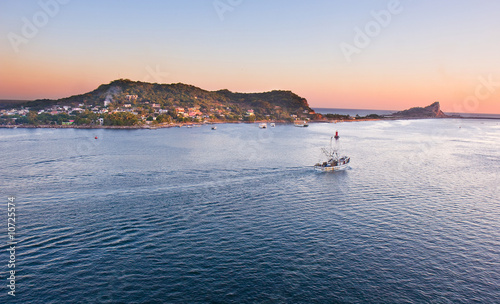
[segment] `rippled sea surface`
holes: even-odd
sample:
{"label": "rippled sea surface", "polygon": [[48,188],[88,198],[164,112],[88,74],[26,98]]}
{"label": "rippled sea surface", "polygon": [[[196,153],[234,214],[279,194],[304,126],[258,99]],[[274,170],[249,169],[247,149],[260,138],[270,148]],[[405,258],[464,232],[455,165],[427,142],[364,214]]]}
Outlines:
{"label": "rippled sea surface", "polygon": [[[7,250],[0,252],[1,277],[0,303],[500,303],[500,122],[496,120],[442,120],[381,121],[333,124],[311,124],[308,129],[279,124],[275,128],[259,129],[257,125],[239,124],[220,125],[214,132],[209,126],[150,130],[0,129],[2,210],[0,214],[3,248],[7,248],[7,196],[15,194],[17,207],[16,298],[7,295]],[[351,169],[342,172],[318,173],[311,169],[336,129],[340,132],[341,149],[351,157]]]}

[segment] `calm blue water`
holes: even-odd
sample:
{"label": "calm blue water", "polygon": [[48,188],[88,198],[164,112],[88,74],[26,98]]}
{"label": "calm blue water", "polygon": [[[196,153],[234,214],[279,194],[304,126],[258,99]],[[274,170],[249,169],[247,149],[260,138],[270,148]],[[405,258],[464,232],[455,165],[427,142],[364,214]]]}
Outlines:
{"label": "calm blue water", "polygon": [[[256,125],[238,124],[219,125],[215,132],[210,127],[139,130],[0,129],[1,164],[0,187],[4,207],[0,213],[4,244],[6,240],[6,198],[10,193],[17,196],[17,224],[19,243],[16,255],[17,286],[15,299],[7,295],[7,252],[0,252],[0,272],[3,282],[0,292],[0,303],[473,303],[500,303],[500,122],[491,120],[449,120],[378,121],[330,124],[311,124],[308,129],[284,125],[262,130]],[[327,145],[334,130],[339,130],[343,151],[351,157],[351,169],[343,172],[317,173],[310,167],[320,159],[320,148]]]}

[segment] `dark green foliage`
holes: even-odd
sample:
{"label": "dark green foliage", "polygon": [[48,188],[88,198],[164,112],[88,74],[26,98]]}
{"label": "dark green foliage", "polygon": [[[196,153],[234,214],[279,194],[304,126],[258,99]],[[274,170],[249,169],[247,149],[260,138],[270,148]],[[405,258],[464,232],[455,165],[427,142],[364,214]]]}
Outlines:
{"label": "dark green foliage", "polygon": [[[104,125],[123,126],[128,126],[140,123],[140,116],[146,116],[150,122],[158,109],[168,110],[168,115],[158,115],[156,123],[171,122],[187,122],[201,119],[187,118],[176,114],[175,107],[185,108],[195,108],[214,119],[229,121],[237,121],[242,119],[247,121],[271,119],[286,120],[292,113],[300,116],[307,115],[312,111],[305,99],[289,91],[275,91],[260,93],[234,93],[227,90],[213,91],[207,91],[194,86],[180,83],[172,84],[162,84],[133,81],[126,79],[120,79],[100,86],[95,90],[85,94],[77,95],[57,100],[42,99],[28,102],[22,105],[33,111],[26,118],[29,124],[61,124],[68,121],[71,117],[75,125],[82,125],[95,124],[99,117],[104,118]],[[86,109],[83,113],[71,112],[71,116],[65,114],[52,115],[43,113],[38,116],[36,112],[46,108],[68,106],[74,108],[78,107]],[[94,107],[103,108],[105,100],[111,101],[107,109],[111,112],[117,108],[118,113],[108,114],[95,114],[90,109]],[[123,111],[124,108],[131,109],[138,115]],[[250,109],[254,110],[254,117],[250,117],[247,113]]]}
{"label": "dark green foliage", "polygon": [[233,93],[227,90],[221,90],[216,92],[227,98],[232,103],[244,108],[253,108],[257,113],[264,114],[270,114],[279,110],[287,112],[301,112],[305,110],[309,112],[313,110],[308,106],[307,99],[302,98],[290,91],[275,91],[260,93]]}
{"label": "dark green foliage", "polygon": [[104,117],[104,125],[111,126],[132,126],[137,124],[138,120],[137,116],[131,113],[127,112],[117,112],[119,113],[105,114]]}
{"label": "dark green foliage", "polygon": [[[306,100],[289,91],[275,91],[260,93],[234,93],[227,90],[213,91],[207,91],[194,86],[180,83],[174,84],[161,84],[133,81],[126,79],[120,79],[107,84],[99,86],[96,90],[85,94],[73,96],[57,100],[50,100],[46,99],[31,101],[23,105],[35,110],[43,109],[55,105],[69,105],[75,107],[79,104],[98,106],[103,106],[105,98],[110,95],[114,104],[121,105],[128,103],[136,105],[144,105],[145,109],[149,110],[151,104],[158,104],[165,109],[172,109],[176,106],[187,108],[198,106],[204,113],[213,108],[230,108],[234,114],[240,115],[252,108],[257,113],[264,115],[274,113],[278,110],[285,113],[300,112],[305,110],[311,111]],[[137,99],[131,99],[126,95],[137,95]]]}
{"label": "dark green foliage", "polygon": [[79,119],[79,116],[72,116],[68,114],[64,113],[53,115],[46,113],[37,114],[35,111],[31,111],[27,116],[23,116],[15,115],[10,117],[15,118],[15,124],[19,125],[23,124],[42,125],[61,125],[65,122],[69,122],[69,120],[75,120]]}
{"label": "dark green foliage", "polygon": [[336,120],[348,119],[352,118],[348,115],[334,114],[326,114],[323,116],[330,120]]}
{"label": "dark green foliage", "polygon": [[156,122],[161,123],[168,123],[172,122],[172,117],[166,114],[161,114],[157,116],[156,121]]}
{"label": "dark green foliage", "polygon": [[5,109],[18,108],[22,105],[30,101],[26,100],[0,100],[0,109]]}

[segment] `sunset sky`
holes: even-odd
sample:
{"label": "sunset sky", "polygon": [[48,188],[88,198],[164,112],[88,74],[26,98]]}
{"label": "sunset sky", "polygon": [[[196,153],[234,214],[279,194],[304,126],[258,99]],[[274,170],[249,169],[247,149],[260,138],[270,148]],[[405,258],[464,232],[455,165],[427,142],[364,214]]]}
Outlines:
{"label": "sunset sky", "polygon": [[187,83],[209,90],[227,89],[239,92],[261,92],[275,89],[290,90],[307,99],[312,107],[399,110],[414,106],[425,106],[439,100],[444,112],[500,113],[500,1],[489,0],[465,1],[368,0],[364,1],[336,0],[329,1],[267,0],[188,0],[143,1],[51,0],[27,1],[2,0],[0,4],[0,99],[60,98],[91,91],[101,84],[120,78],[163,83]]}

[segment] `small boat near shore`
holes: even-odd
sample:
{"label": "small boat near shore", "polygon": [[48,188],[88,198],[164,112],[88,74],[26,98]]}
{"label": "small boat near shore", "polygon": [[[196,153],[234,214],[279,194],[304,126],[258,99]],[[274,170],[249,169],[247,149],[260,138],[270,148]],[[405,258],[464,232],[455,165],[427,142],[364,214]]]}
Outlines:
{"label": "small boat near shore", "polygon": [[266,129],[267,127],[267,123],[260,123],[259,126],[260,129]]}
{"label": "small boat near shore", "polygon": [[211,128],[212,130],[216,130],[217,128],[217,126],[212,126]]}
{"label": "small boat near shore", "polygon": [[296,121],[294,124],[295,127],[307,127],[309,126],[307,122],[305,121]]}
{"label": "small boat near shore", "polygon": [[326,158],[328,160],[321,163],[317,163],[313,166],[315,170],[324,172],[331,171],[339,171],[348,168],[348,164],[350,163],[350,156],[340,156],[338,152],[338,147],[334,147],[333,142],[334,137],[337,143],[339,138],[337,131],[335,137],[332,136],[330,139],[330,148],[322,148],[322,151]]}

